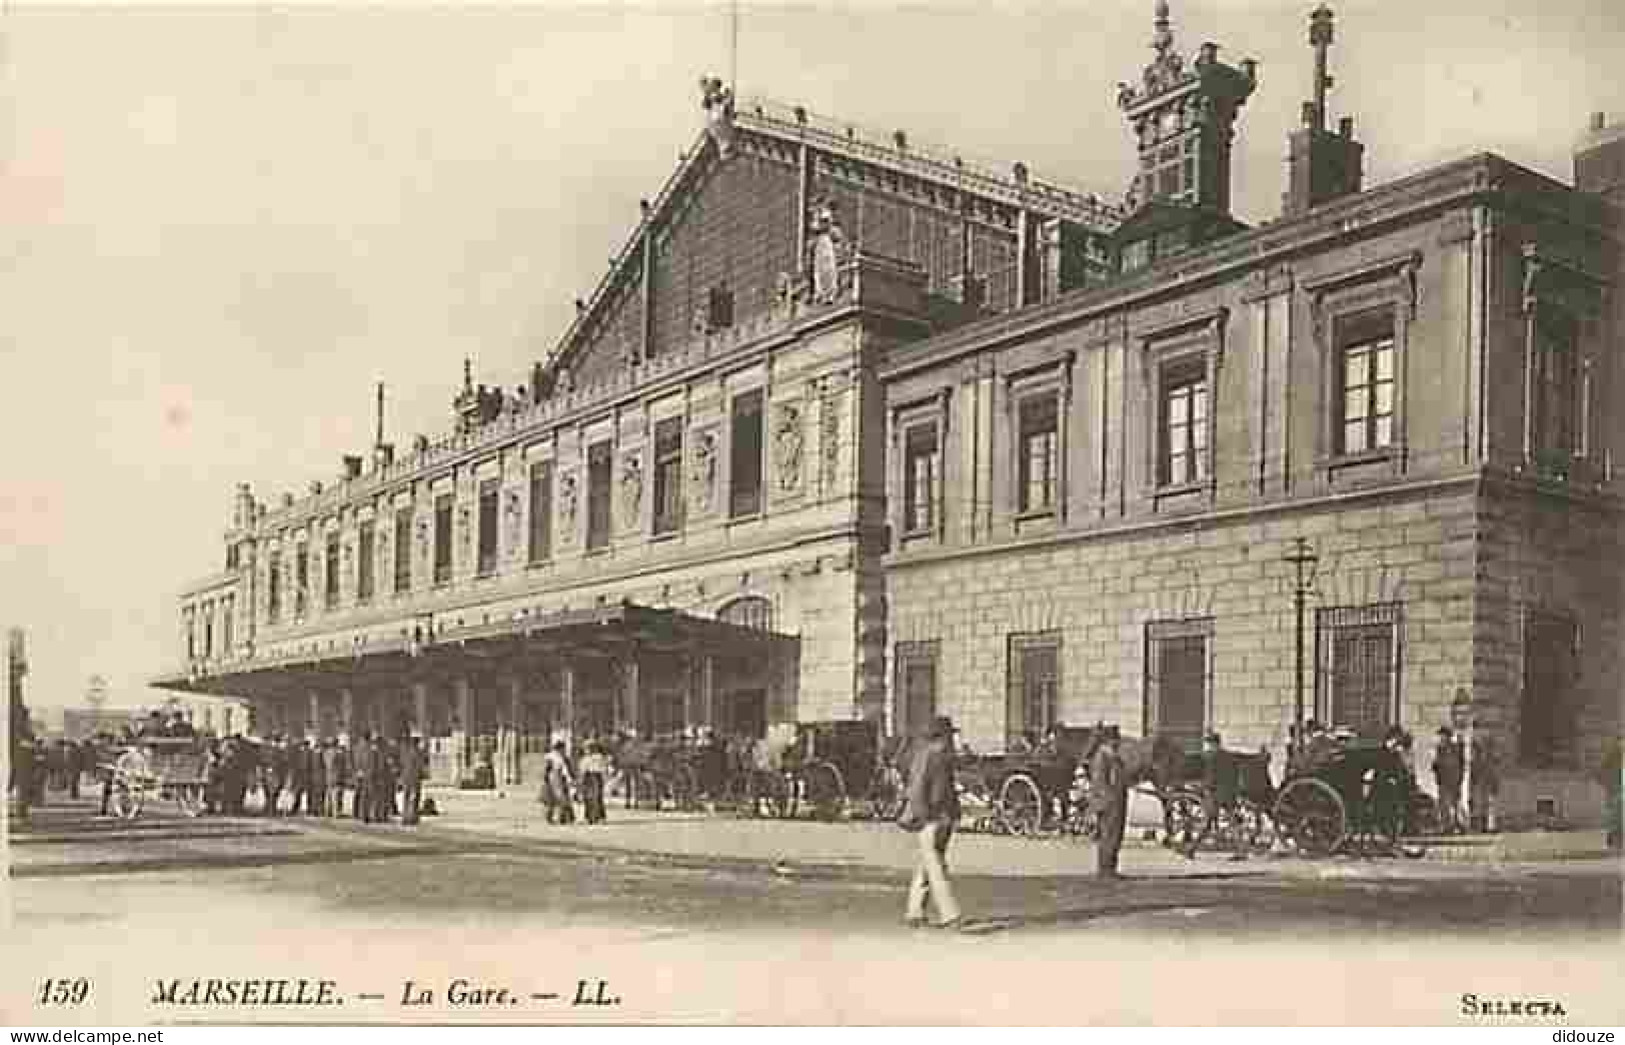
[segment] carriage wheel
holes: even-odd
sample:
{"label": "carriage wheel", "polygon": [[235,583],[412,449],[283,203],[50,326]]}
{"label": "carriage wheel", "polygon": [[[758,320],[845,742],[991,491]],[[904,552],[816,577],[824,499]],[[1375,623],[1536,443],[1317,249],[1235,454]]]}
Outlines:
{"label": "carriage wheel", "polygon": [[1000,788],[996,809],[999,818],[1012,833],[1024,835],[1036,834],[1042,825],[1043,817],[1043,799],[1042,794],[1033,778],[1024,773],[1017,773],[1007,777]]}
{"label": "carriage wheel", "polygon": [[1278,837],[1292,842],[1300,854],[1306,856],[1326,856],[1337,850],[1346,839],[1348,823],[1344,802],[1335,789],[1324,781],[1306,776],[1285,786],[1276,801],[1272,816],[1275,822]]}
{"label": "carriage wheel", "polygon": [[196,818],[202,811],[202,789],[194,785],[178,785],[174,791],[174,797],[182,816],[189,818]]}
{"label": "carriage wheel", "polygon": [[816,819],[830,821],[836,820],[844,808],[846,795],[844,781],[838,767],[828,761],[820,761],[811,765],[803,774],[806,798]]}
{"label": "carriage wheel", "polygon": [[116,786],[112,796],[112,805],[115,815],[124,820],[134,820],[141,812],[144,802],[144,792],[141,788],[125,784]]}

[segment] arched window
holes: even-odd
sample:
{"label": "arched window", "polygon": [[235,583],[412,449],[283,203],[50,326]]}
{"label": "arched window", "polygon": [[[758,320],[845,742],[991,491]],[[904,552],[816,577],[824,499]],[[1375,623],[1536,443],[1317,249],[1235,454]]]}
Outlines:
{"label": "arched window", "polygon": [[721,621],[754,630],[769,631],[772,627],[772,607],[769,599],[761,596],[747,596],[733,600],[722,607],[717,614],[717,618]]}

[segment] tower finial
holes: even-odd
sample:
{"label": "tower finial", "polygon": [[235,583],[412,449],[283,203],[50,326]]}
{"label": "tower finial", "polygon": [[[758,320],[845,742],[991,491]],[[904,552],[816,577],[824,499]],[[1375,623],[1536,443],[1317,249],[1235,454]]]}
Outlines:
{"label": "tower finial", "polygon": [[1327,119],[1326,93],[1334,81],[1327,71],[1328,63],[1327,54],[1333,39],[1333,12],[1322,3],[1310,16],[1309,41],[1315,53],[1315,77],[1313,87],[1313,121],[1310,128],[1317,131],[1325,130]]}
{"label": "tower finial", "polygon": [[1170,19],[1170,8],[1168,0],[1156,0],[1154,11],[1154,32],[1151,46],[1158,52],[1159,56],[1166,54],[1173,44],[1173,36]]}

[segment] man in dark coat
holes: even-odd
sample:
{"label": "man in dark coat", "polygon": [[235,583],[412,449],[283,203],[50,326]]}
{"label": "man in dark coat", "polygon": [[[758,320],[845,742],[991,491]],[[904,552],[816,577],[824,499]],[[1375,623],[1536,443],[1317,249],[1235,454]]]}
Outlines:
{"label": "man in dark coat", "polygon": [[377,737],[373,745],[373,773],[369,786],[369,794],[373,805],[372,818],[374,822],[387,822],[393,817],[396,793],[397,768],[394,745],[381,737]]}
{"label": "man in dark coat", "polygon": [[906,801],[898,825],[915,834],[918,853],[916,867],[907,892],[905,922],[918,926],[926,924],[926,898],[934,902],[942,928],[957,928],[963,919],[948,876],[947,851],[961,810],[954,774],[954,726],[948,716],[935,717],[924,741],[911,752]]}
{"label": "man in dark coat", "polygon": [[422,782],[426,774],[425,754],[416,734],[403,737],[399,758],[398,780],[401,792],[401,811],[403,824],[414,825],[419,821]]}
{"label": "man in dark coat", "polygon": [[352,812],[354,818],[370,823],[373,817],[372,781],[375,773],[375,749],[373,739],[370,734],[363,734],[353,748],[351,763],[355,789]]}
{"label": "man in dark coat", "polygon": [[1107,727],[1091,763],[1091,792],[1098,804],[1100,833],[1097,849],[1097,876],[1103,879],[1116,879],[1120,876],[1117,868],[1119,853],[1124,833],[1128,801],[1125,769],[1118,750],[1119,734],[1117,727]]}

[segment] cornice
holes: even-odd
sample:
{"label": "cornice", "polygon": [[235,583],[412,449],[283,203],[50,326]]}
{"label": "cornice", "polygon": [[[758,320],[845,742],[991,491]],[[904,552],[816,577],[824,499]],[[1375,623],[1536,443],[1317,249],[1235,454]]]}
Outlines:
{"label": "cornice", "polygon": [[1491,154],[1481,153],[1323,206],[1297,218],[1282,219],[1175,256],[1138,273],[1098,286],[1078,289],[1055,300],[968,324],[929,340],[896,347],[879,369],[882,380],[892,380],[948,362],[966,354],[1041,336],[1202,286],[1235,277],[1238,273],[1325,250],[1335,244],[1379,233],[1397,224],[1422,220],[1425,216],[1468,203],[1489,202],[1506,209],[1508,181],[1531,181],[1576,195],[1583,195]]}

